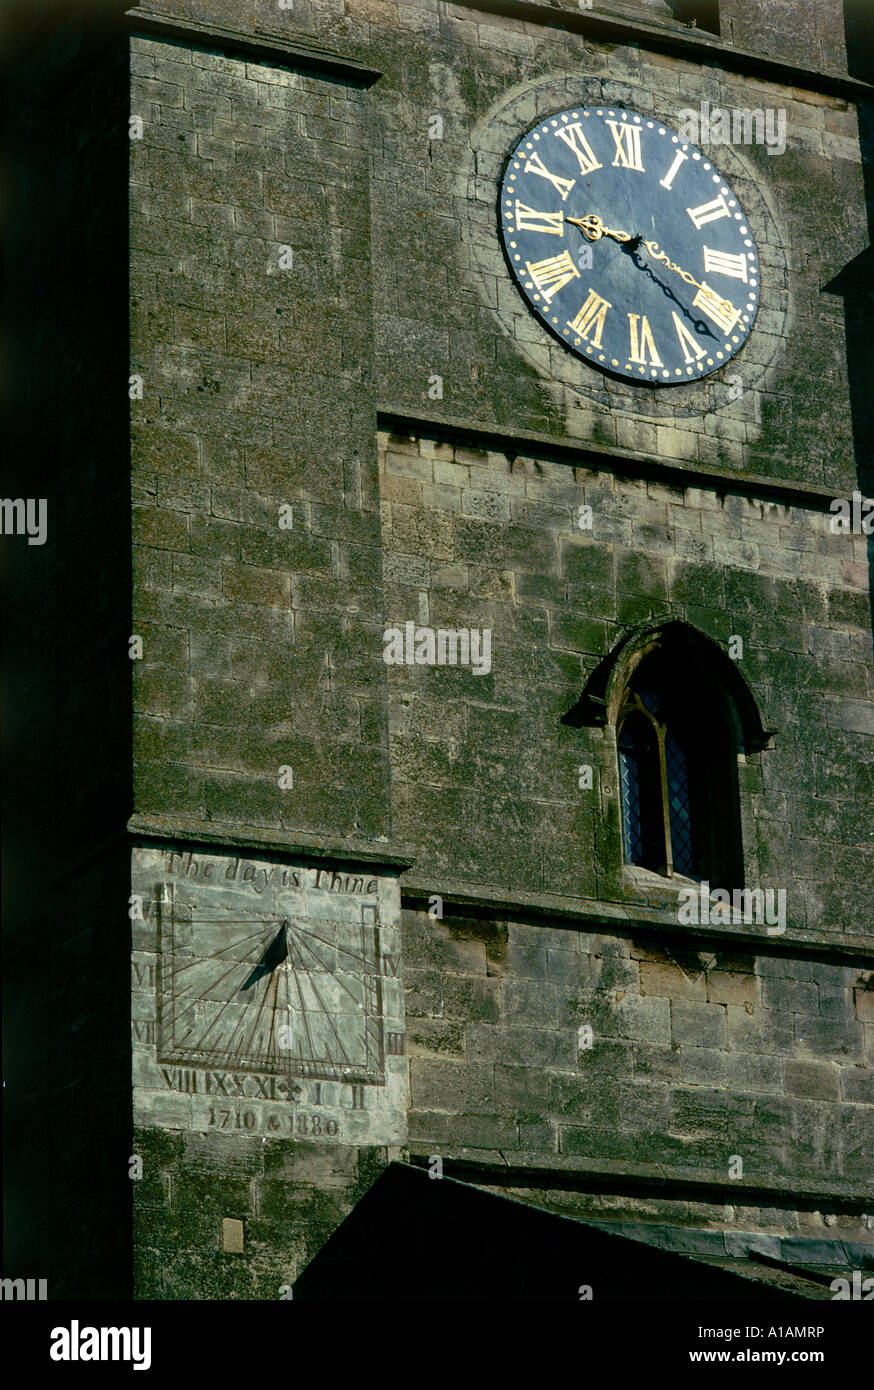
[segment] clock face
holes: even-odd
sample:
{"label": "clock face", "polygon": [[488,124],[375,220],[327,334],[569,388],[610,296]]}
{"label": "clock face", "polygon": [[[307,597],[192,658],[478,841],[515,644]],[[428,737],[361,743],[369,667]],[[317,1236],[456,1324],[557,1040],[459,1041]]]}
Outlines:
{"label": "clock face", "polygon": [[500,193],[500,220],[505,252],[523,296],[540,319],[572,352],[612,375],[648,385],[679,385],[720,370],[737,353],[751,331],[758,305],[760,278],[756,246],[742,207],[727,181],[703,153],[661,122],[627,109],[580,105],[540,120],[517,143],[507,162]]}
{"label": "clock face", "polygon": [[354,1082],[383,1080],[383,1027],[378,932],[375,921],[343,921],[263,915],[257,911],[210,912],[208,908],[174,902],[162,928],[159,1050],[163,1061],[205,1066],[230,1066],[239,1071],[278,1072],[303,1077]]}

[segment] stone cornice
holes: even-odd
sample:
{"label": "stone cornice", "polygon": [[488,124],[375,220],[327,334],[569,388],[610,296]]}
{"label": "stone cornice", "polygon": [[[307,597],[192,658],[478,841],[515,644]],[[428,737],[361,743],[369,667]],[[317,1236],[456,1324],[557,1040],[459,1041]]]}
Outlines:
{"label": "stone cornice", "polygon": [[[635,1162],[571,1155],[464,1149],[439,1145],[445,1175],[470,1182],[503,1187],[545,1187],[552,1190],[563,1187],[591,1190],[602,1188],[615,1193],[618,1189],[649,1191],[663,1200],[673,1192],[682,1192],[686,1199],[739,1202],[742,1194],[745,1203],[791,1198],[791,1206],[822,1206],[834,1210],[856,1210],[874,1200],[874,1188],[870,1183],[846,1181],[818,1181],[792,1175],[727,1180],[725,1173],[650,1162]],[[435,1149],[435,1144],[411,1141],[407,1148],[413,1166],[426,1166]]]}
{"label": "stone cornice", "polygon": [[386,403],[378,406],[377,427],[398,434],[416,435],[430,433],[479,448],[527,456],[535,450],[541,451],[541,456],[574,466],[597,469],[672,483],[685,487],[709,488],[717,492],[759,497],[800,507],[828,512],[830,501],[844,493],[796,480],[775,478],[746,471],[740,473],[733,469],[671,459],[614,445],[602,445],[586,440],[576,441],[522,428],[509,428],[418,410],[414,412]]}
{"label": "stone cornice", "polygon": [[694,64],[710,63],[727,71],[755,77],[782,85],[831,94],[851,101],[870,100],[874,95],[874,86],[839,71],[821,71],[750,51],[726,42],[718,36],[668,20],[647,19],[644,15],[631,19],[596,9],[579,11],[534,0],[472,0],[463,7],[469,11],[509,18],[524,23],[578,33],[595,41],[618,42],[687,59]]}
{"label": "stone cornice", "polygon": [[128,834],[135,840],[177,845],[230,848],[257,853],[278,853],[290,858],[328,862],[382,866],[394,873],[410,866],[413,857],[397,842],[358,839],[350,837],[319,835],[291,829],[285,830],[234,823],[208,822],[192,818],[136,813],[127,821]]}
{"label": "stone cornice", "polygon": [[444,914],[452,906],[499,918],[541,920],[546,924],[558,924],[588,932],[602,932],[631,937],[653,936],[659,944],[671,941],[685,950],[720,950],[796,958],[817,958],[827,963],[870,969],[874,966],[874,935],[823,932],[790,926],[784,935],[769,935],[766,928],[755,924],[732,926],[686,924],[679,921],[676,912],[663,907],[651,907],[631,901],[621,902],[500,888],[432,875],[426,877],[413,871],[401,879],[402,901],[409,907],[424,905],[433,894],[442,897]]}
{"label": "stone cornice", "polygon": [[133,33],[147,37],[166,38],[216,49],[231,56],[238,56],[331,77],[337,77],[364,88],[372,86],[382,75],[380,71],[326,47],[302,34],[289,35],[272,33],[261,27],[256,31],[245,31],[207,23],[196,19],[183,19],[165,12],[135,6],[125,13]]}

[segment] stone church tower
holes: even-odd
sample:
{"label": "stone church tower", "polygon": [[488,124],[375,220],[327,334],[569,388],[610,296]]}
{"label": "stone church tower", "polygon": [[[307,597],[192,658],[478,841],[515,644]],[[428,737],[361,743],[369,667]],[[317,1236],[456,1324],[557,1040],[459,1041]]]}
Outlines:
{"label": "stone church tower", "polygon": [[487,1201],[493,1235],[536,1208],[592,1240],[631,1235],[640,1251],[687,1255],[694,1280],[776,1272],[787,1289],[820,1297],[824,1278],[874,1268],[874,665],[871,614],[871,87],[863,9],[832,0],[499,0],[145,0],[81,29],[68,20],[22,38],[5,83],[12,206],[6,249],[13,443],[3,495],[48,499],[46,544],[3,529],[7,610],[6,1123],[10,1183],[7,1272],[50,1272],[50,1296],[279,1299],[326,1247],[352,1258],[346,1218],[378,1198],[400,1228],[415,1194],[455,1231],[461,1201]]}

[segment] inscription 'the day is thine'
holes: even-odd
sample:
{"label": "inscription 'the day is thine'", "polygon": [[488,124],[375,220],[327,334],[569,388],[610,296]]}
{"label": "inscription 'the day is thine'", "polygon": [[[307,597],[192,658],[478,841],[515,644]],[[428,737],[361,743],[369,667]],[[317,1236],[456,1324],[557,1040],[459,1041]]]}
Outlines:
{"label": "inscription 'the day is thine'", "polygon": [[216,860],[203,857],[196,858],[190,853],[169,852],[167,856],[168,875],[217,884],[234,882],[250,886],[255,893],[263,894],[270,885],[292,889],[306,887],[326,891],[372,897],[377,892],[379,880],[321,868],[313,869],[288,868],[276,865],[269,866],[238,858]]}

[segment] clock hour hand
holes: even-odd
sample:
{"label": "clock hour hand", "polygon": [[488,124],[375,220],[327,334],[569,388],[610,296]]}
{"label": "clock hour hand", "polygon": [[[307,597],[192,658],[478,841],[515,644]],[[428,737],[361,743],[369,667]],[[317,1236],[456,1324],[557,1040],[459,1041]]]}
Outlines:
{"label": "clock hour hand", "polygon": [[582,218],[567,217],[565,221],[580,227],[586,237],[591,241],[595,241],[605,236],[616,240],[621,243],[631,243],[634,249],[640,243],[640,237],[631,235],[626,232],[606,227],[597,215],[590,214]]}
{"label": "clock hour hand", "polygon": [[287,920],[283,920],[277,933],[241,988],[240,993],[248,990],[262,978],[271,973],[274,969],[285,961],[288,956],[287,931],[288,924]]}

